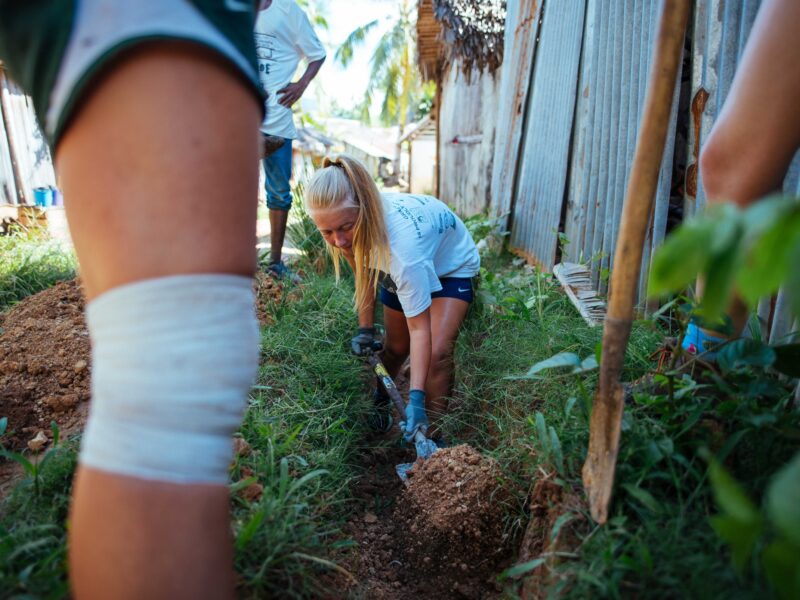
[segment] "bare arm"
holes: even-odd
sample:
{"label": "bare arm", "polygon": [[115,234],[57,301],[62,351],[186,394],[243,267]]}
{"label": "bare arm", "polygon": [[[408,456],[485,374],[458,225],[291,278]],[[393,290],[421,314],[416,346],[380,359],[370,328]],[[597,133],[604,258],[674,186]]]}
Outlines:
{"label": "bare arm", "polygon": [[425,390],[427,376],[430,364],[432,343],[431,332],[430,308],[416,316],[407,318],[410,342],[410,389]]}
{"label": "bare arm", "polygon": [[309,63],[302,77],[296,82],[290,83],[276,92],[279,97],[278,103],[285,107],[289,108],[300,99],[310,83],[318,73],[325,59],[323,58]]}

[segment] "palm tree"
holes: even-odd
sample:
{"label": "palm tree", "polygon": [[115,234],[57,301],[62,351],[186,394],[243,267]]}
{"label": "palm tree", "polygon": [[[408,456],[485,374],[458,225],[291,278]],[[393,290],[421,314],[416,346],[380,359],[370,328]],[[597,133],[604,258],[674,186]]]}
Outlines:
{"label": "palm tree", "polygon": [[[369,109],[376,94],[382,94],[380,120],[385,125],[399,125],[401,135],[408,122],[410,108],[416,106],[415,100],[420,94],[421,78],[414,59],[416,43],[415,34],[415,13],[409,5],[409,0],[403,0],[398,13],[394,18],[390,28],[381,38],[371,58],[371,71],[361,110],[362,121],[369,122]],[[349,65],[357,48],[362,45],[368,34],[378,26],[379,18],[353,30],[335,53],[335,58],[344,68]]]}

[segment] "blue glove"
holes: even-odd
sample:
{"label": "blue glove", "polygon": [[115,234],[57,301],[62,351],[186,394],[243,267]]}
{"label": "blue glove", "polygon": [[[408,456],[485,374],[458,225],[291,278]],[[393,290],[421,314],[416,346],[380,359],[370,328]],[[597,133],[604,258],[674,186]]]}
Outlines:
{"label": "blue glove", "polygon": [[409,401],[406,407],[406,421],[401,422],[400,426],[404,439],[409,442],[413,440],[418,429],[424,434],[427,430],[429,425],[428,417],[425,408],[425,391],[417,389],[412,389],[409,393]]}

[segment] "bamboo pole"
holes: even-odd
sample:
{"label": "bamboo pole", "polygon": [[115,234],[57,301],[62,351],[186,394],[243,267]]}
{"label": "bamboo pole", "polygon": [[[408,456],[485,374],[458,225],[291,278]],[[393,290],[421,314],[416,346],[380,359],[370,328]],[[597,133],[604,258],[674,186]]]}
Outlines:
{"label": "bamboo pole", "polygon": [[588,454],[582,472],[593,519],[600,524],[606,523],[611,498],[618,452],[623,408],[623,391],[619,378],[630,333],[646,230],[651,216],[668,127],[674,89],[681,64],[685,33],[692,2],[688,0],[663,0],[653,61],[650,73],[643,114],[625,199],[610,286],[608,314],[605,322],[602,346],[602,355],[598,386],[593,403]]}

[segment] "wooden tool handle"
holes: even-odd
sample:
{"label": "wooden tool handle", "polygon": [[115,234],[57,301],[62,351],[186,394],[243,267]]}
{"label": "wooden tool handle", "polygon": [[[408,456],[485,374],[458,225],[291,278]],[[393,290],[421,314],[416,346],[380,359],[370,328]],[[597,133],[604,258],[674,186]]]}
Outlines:
{"label": "wooden tool handle", "polygon": [[663,0],[655,50],[634,158],[625,198],[611,277],[608,312],[605,320],[600,373],[591,416],[589,449],[582,473],[589,500],[592,517],[601,524],[607,520],[613,485],[620,437],[624,395],[619,378],[630,333],[646,232],[652,210],[669,122],[673,94],[682,58],[686,26],[692,5],[691,0]]}

